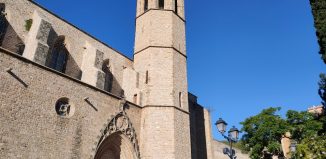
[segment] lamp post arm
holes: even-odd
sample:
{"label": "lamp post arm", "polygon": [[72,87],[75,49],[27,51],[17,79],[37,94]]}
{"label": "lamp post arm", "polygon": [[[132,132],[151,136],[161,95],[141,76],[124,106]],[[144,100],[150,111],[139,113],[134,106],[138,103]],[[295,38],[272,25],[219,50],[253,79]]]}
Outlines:
{"label": "lamp post arm", "polygon": [[233,152],[233,142],[237,142],[234,140],[229,136],[224,135],[224,133],[221,133],[221,134],[228,142],[230,146],[230,149],[227,155],[230,159],[236,159],[237,158]]}

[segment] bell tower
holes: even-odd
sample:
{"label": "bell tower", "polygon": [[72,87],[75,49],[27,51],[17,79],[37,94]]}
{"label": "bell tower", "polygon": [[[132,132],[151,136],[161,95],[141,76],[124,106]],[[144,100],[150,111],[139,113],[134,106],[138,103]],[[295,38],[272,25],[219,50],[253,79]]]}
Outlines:
{"label": "bell tower", "polygon": [[140,91],[139,103],[143,106],[142,117],[140,143],[141,158],[147,159],[158,158],[163,159],[167,158],[172,159],[187,159],[191,158],[190,130],[189,120],[188,97],[187,72],[187,62],[185,36],[185,27],[184,0],[137,0],[136,33],[135,37],[134,60],[134,68],[139,74],[138,84]]}

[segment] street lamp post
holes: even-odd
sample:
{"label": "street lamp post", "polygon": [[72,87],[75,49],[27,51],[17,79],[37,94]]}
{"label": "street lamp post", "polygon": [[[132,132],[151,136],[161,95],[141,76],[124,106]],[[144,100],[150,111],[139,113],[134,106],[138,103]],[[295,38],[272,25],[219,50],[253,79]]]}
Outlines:
{"label": "street lamp post", "polygon": [[222,118],[219,118],[219,119],[215,124],[218,130],[225,139],[229,142],[230,148],[224,148],[223,151],[224,154],[229,156],[230,158],[231,159],[236,159],[235,151],[236,150],[232,149],[232,144],[237,142],[239,134],[239,130],[233,126],[228,132],[228,133],[227,137],[224,133],[226,132],[226,128],[227,124]]}

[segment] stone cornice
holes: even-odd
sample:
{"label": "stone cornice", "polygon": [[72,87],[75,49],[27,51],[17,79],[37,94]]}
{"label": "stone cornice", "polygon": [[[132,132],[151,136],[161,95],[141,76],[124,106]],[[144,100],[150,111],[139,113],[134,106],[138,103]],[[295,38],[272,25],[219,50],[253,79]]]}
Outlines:
{"label": "stone cornice", "polygon": [[182,112],[189,115],[190,113],[187,111],[175,106],[169,106],[155,105],[146,105],[142,107],[145,108],[173,108]]}
{"label": "stone cornice", "polygon": [[135,55],[141,52],[150,48],[167,48],[175,50],[177,52],[186,58],[188,57],[185,55],[180,51],[174,47],[160,46],[149,46],[147,47],[142,49],[134,53],[134,55]]}
{"label": "stone cornice", "polygon": [[149,9],[143,13],[137,16],[136,19],[136,20],[150,11],[163,11],[172,12],[185,23],[186,23],[186,20],[177,14],[174,10],[164,9],[156,9],[153,8]]}

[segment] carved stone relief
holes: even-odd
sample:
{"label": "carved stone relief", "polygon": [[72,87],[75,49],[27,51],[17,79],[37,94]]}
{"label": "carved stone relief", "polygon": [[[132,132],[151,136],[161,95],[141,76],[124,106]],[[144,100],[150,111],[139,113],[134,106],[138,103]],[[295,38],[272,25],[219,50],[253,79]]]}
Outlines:
{"label": "carved stone relief", "polygon": [[126,101],[125,99],[122,99],[120,103],[120,112],[115,115],[110,121],[108,125],[103,129],[101,131],[101,136],[97,145],[96,151],[99,147],[100,147],[101,143],[109,136],[114,133],[119,132],[125,135],[130,141],[131,142],[134,149],[135,157],[136,155],[138,159],[140,159],[140,156],[138,143],[136,133],[128,116],[125,111],[125,107]]}

